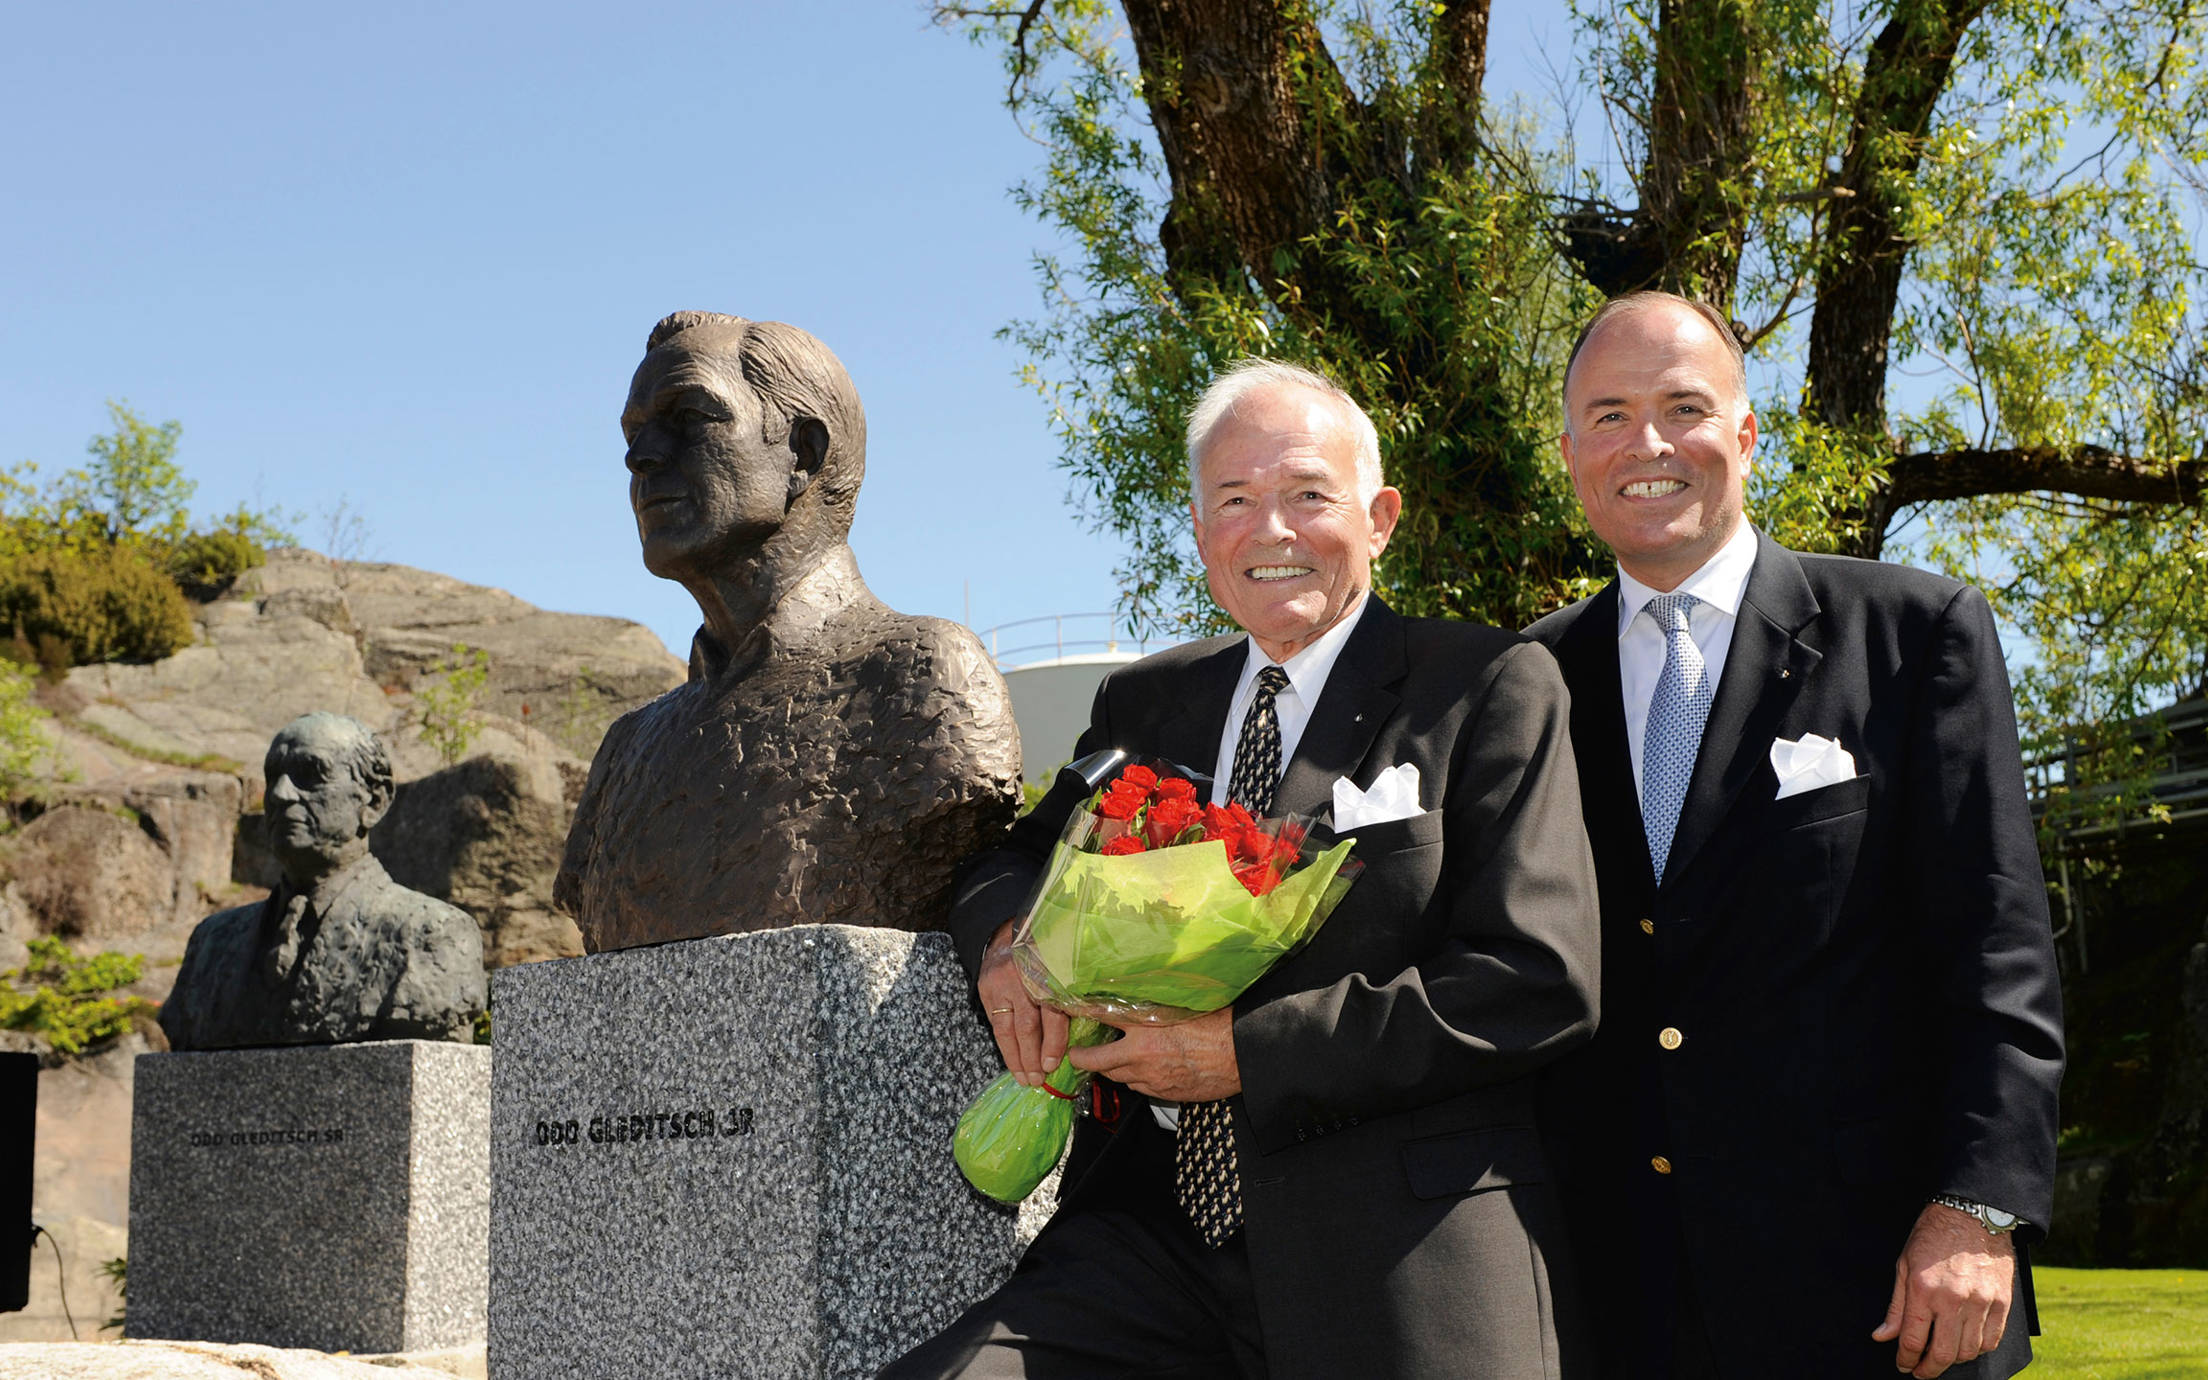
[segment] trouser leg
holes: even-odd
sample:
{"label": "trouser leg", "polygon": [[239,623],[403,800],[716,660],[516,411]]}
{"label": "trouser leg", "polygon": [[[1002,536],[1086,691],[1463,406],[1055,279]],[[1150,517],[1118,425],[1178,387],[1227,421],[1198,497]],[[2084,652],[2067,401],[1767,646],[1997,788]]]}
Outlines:
{"label": "trouser leg", "polygon": [[1240,1235],[1215,1250],[1203,1244],[1171,1198],[1171,1136],[1138,1131],[1124,1188],[1094,1204],[1078,1203],[1060,1215],[1030,1248],[1007,1284],[969,1310],[943,1332],[880,1373],[882,1380],[1084,1380],[1123,1375],[1175,1380],[1266,1380],[1246,1250]]}

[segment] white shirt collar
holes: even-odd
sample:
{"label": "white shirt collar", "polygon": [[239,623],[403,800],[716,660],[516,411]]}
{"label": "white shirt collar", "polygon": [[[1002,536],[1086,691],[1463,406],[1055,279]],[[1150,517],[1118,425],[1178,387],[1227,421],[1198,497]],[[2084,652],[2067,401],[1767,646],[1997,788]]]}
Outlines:
{"label": "white shirt collar", "polygon": [[[1758,535],[1750,524],[1743,521],[1728,542],[1704,564],[1671,592],[1690,594],[1728,617],[1737,617],[1755,561]],[[1622,638],[1646,604],[1661,593],[1636,578],[1619,566],[1620,590],[1617,633]]]}
{"label": "white shirt collar", "polygon": [[[1347,615],[1305,647],[1280,664],[1297,696],[1309,705],[1315,702],[1343,648],[1370,603],[1369,593],[1359,595],[1358,602]],[[1247,638],[1247,659],[1242,679],[1245,685],[1251,683],[1264,666],[1274,664],[1252,638]]]}

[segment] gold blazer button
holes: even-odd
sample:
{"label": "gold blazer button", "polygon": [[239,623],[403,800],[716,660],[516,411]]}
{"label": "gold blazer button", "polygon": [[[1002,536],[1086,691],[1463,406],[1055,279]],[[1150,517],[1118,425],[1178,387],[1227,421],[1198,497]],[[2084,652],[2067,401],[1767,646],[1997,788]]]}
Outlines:
{"label": "gold blazer button", "polygon": [[1662,1048],[1668,1051],[1678,1049],[1683,1043],[1684,1037],[1681,1031],[1673,1027],[1666,1027],[1659,1032],[1658,1041]]}

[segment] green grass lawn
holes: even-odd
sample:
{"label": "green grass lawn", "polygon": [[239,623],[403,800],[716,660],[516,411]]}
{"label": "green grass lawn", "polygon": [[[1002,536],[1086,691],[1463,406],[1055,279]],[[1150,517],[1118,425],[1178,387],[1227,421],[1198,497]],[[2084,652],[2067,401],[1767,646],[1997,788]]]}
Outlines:
{"label": "green grass lawn", "polygon": [[2025,1374],[2035,1380],[2208,1380],[2208,1270],[2094,1270],[2039,1268],[2034,1273],[2044,1336],[2034,1339],[2035,1361]]}

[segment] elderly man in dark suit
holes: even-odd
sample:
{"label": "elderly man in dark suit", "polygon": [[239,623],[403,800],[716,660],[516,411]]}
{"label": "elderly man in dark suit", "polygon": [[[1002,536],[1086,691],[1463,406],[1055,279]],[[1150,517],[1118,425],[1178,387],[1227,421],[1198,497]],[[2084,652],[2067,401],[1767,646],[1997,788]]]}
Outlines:
{"label": "elderly man in dark suit", "polygon": [[[1399,617],[1370,593],[1370,567],[1394,529],[1402,499],[1383,484],[1372,423],[1324,378],[1276,364],[1249,364],[1215,382],[1189,424],[1195,534],[1215,599],[1247,633],[1187,645],[1116,671],[1102,684],[1076,757],[1112,747],[1213,773],[1215,794],[1265,812],[1327,813],[1338,779],[1362,790],[1396,766],[1416,767],[1419,799],[1403,818],[1349,829],[1366,870],[1315,939],[1227,1009],[1178,1026],[1144,1027],[1069,1057],[1137,1094],[1112,1135],[1084,1121],[1059,1211],[1006,1285],[888,1376],[1552,1377],[1570,1374],[1583,1341],[1563,1259],[1562,1221],[1533,1118],[1538,1069],[1589,1038],[1594,1016],[1596,905],[1560,678],[1546,650],[1493,627]],[[953,933],[1008,1067],[1037,1082],[1064,1052],[1064,1018],[1031,1003],[1003,954],[1054,838],[1091,787],[1069,769],[1009,840],[968,873],[953,911]]]}
{"label": "elderly man in dark suit", "polygon": [[2027,1363],[2033,1315],[2027,1248],[2048,1225],[2062,1040],[2055,960],[2002,653],[1986,599],[1964,584],[1895,566],[1787,551],[1744,523],[1744,483],[1758,437],[1737,341],[1714,309],[1663,293],[1613,301],[1589,325],[1566,373],[1563,454],[1592,527],[1617,552],[1619,581],[1529,630],[1555,652],[1572,694],[1572,731],[1604,903],[1604,1025],[1594,1044],[1559,1064],[1549,1082],[1578,1259],[1616,1377],[1709,1377],[2008,1376]]}

